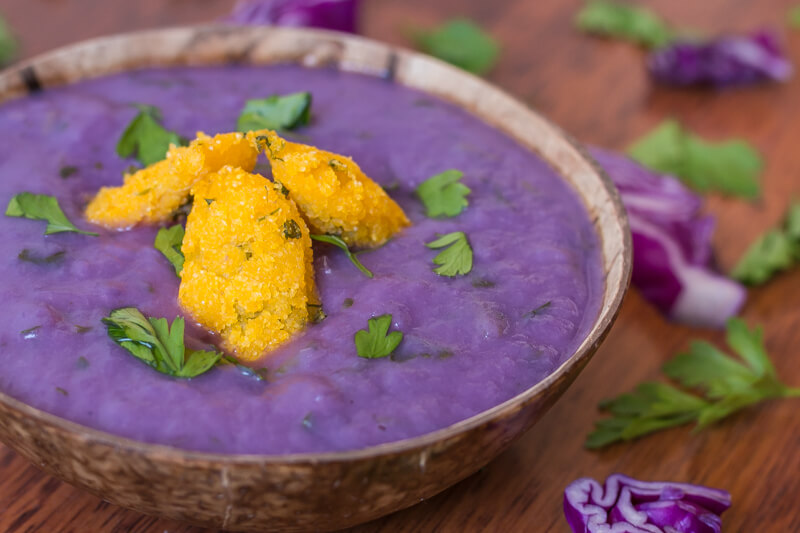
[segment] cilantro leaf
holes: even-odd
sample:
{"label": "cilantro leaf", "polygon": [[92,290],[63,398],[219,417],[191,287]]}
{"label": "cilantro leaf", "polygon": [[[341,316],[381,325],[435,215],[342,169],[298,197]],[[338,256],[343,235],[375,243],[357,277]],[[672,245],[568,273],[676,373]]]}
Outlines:
{"label": "cilantro leaf", "polygon": [[478,75],[486,74],[493,66],[499,53],[499,47],[495,40],[484,32],[478,25],[468,19],[454,19],[445,23],[437,29],[432,31],[419,33],[416,37],[418,47],[425,52],[451,64]]}
{"label": "cilantro leaf", "polygon": [[130,307],[113,310],[102,322],[107,326],[109,337],[141,361],[166,375],[182,378],[192,378],[204,373],[214,366],[221,357],[219,352],[187,350],[184,345],[184,319],[180,317],[175,318],[170,327],[165,318],[146,318],[138,309]]}
{"label": "cilantro leaf", "polygon": [[10,63],[17,51],[18,46],[16,40],[12,34],[5,20],[0,15],[0,66]]}
{"label": "cilantro leaf", "polygon": [[461,213],[468,205],[466,197],[471,191],[468,187],[460,182],[464,172],[452,169],[436,175],[426,180],[417,187],[416,193],[426,208],[428,217],[434,218],[442,216],[449,217],[454,217]]}
{"label": "cilantro leaf", "polygon": [[162,119],[160,110],[156,107],[138,104],[139,112],[129,124],[124,131],[118,142],[116,149],[119,156],[125,158],[133,156],[140,161],[143,165],[148,166],[164,159],[171,144],[178,145],[183,144],[183,139],[176,133],[165,129],[161,124]]}
{"label": "cilantro leaf", "polygon": [[359,357],[368,358],[378,358],[385,357],[392,353],[403,339],[403,333],[399,331],[388,332],[392,322],[392,314],[385,314],[368,320],[368,330],[360,330],[356,332],[354,338],[358,355]]}
{"label": "cilantro leaf", "polygon": [[800,397],[800,388],[790,388],[780,382],[763,344],[763,335],[760,328],[749,329],[742,320],[733,318],[727,324],[727,344],[739,357],[732,357],[706,342],[698,341],[691,344],[688,352],[677,355],[663,366],[664,373],[685,388],[700,391],[703,396],[682,390],[672,385],[654,382],[644,383],[632,392],[602,403],[600,407],[613,416],[596,422],[595,429],[587,438],[585,445],[589,448],[598,448],[620,441],[633,439],[663,429],[695,422],[697,431],[746,407],[773,398]]}
{"label": "cilantro leaf", "polygon": [[252,99],[247,101],[237,121],[237,131],[245,132],[265,129],[274,130],[290,130],[309,123],[312,98],[311,94],[307,92],[297,92],[282,96],[275,95],[262,99]]}
{"label": "cilantro leaf", "polygon": [[800,202],[794,202],[787,211],[782,228],[773,228],[762,235],[750,246],[734,268],[731,274],[734,278],[746,284],[753,285],[763,284],[778,273],[795,265],[800,259]]}
{"label": "cilantro leaf", "polygon": [[444,276],[452,277],[469,273],[472,269],[473,263],[473,252],[465,234],[459,231],[446,234],[431,242],[426,244],[427,248],[436,249],[448,247],[437,255],[432,261],[437,265],[441,265],[434,269],[435,273]]}
{"label": "cilantro leaf", "polygon": [[154,244],[154,248],[161,252],[173,266],[177,275],[180,277],[184,262],[184,256],[181,250],[182,243],[184,236],[185,230],[179,223],[169,228],[160,228],[155,238]]}
{"label": "cilantro leaf", "polygon": [[640,163],[657,171],[674,175],[680,178],[689,186],[701,193],[715,191],[747,198],[757,198],[761,192],[758,177],[763,165],[761,157],[752,146],[742,140],[732,140],[716,143],[708,142],[688,132],[676,120],[666,120],[627,149],[629,155]]}
{"label": "cilantro leaf", "polygon": [[789,8],[786,15],[788,24],[790,28],[796,29],[800,29],[800,5],[796,5]]}
{"label": "cilantro leaf", "polygon": [[9,202],[5,215],[12,217],[19,217],[37,220],[44,220],[48,223],[45,231],[45,235],[63,232],[73,232],[97,237],[97,233],[80,230],[69,221],[61,209],[56,198],[52,196],[24,192],[16,195]]}
{"label": "cilantro leaf", "polygon": [[373,278],[374,277],[373,273],[364,266],[359,260],[355,254],[351,252],[346,243],[340,237],[333,235],[310,234],[311,239],[320,242],[331,244],[341,249],[345,253],[348,258],[363,274],[369,278]]}
{"label": "cilantro leaf", "polygon": [[576,26],[583,31],[599,35],[620,38],[651,48],[663,46],[669,43],[673,36],[669,26],[661,20],[658,16],[648,9],[621,3],[598,0],[593,0],[586,3],[575,19]]}

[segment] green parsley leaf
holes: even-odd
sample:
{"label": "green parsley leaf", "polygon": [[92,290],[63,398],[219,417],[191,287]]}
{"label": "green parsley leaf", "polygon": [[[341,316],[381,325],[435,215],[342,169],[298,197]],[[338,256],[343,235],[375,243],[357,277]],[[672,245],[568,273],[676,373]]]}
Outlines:
{"label": "green parsley leaf", "polygon": [[357,350],[358,356],[365,358],[378,358],[385,357],[392,353],[403,339],[403,333],[399,331],[388,332],[392,322],[392,314],[385,314],[368,320],[368,330],[360,330],[356,332],[354,338]]}
{"label": "green parsley leaf", "polygon": [[180,317],[175,318],[170,327],[165,318],[146,318],[138,309],[130,307],[113,310],[102,322],[107,326],[109,337],[140,360],[163,374],[181,378],[193,378],[211,369],[223,354],[211,351],[189,350],[184,347],[184,319]]}
{"label": "green parsley leaf", "polygon": [[676,120],[666,120],[631,146],[628,150],[629,155],[640,163],[657,171],[674,175],[680,178],[689,186],[701,193],[715,191],[747,198],[757,198],[760,194],[760,187],[758,177],[763,165],[761,157],[752,146],[742,140],[732,140],[716,143],[708,142],[688,132]]}
{"label": "green parsley leaf", "polygon": [[468,187],[460,182],[464,172],[452,169],[436,175],[426,180],[417,187],[416,193],[426,208],[428,217],[434,218],[442,216],[449,217],[454,217],[461,213],[468,205],[466,197],[471,191]]}
{"label": "green parsley leaf", "polygon": [[373,273],[364,266],[359,260],[355,254],[351,252],[347,245],[340,237],[333,235],[328,235],[310,234],[311,239],[320,242],[331,244],[341,249],[345,253],[347,257],[363,274],[369,278],[373,278],[374,277]]}
{"label": "green parsley leaf", "polygon": [[487,73],[494,65],[499,53],[499,47],[495,40],[484,32],[478,25],[468,19],[454,19],[445,23],[437,29],[429,32],[422,32],[416,36],[417,45],[423,51],[438,58],[475,74],[480,75]]}
{"label": "green parsley leaf", "polygon": [[789,26],[794,29],[800,29],[800,5],[797,5],[790,7],[787,13],[787,22]]}
{"label": "green parsley leaf", "polygon": [[164,159],[171,144],[178,145],[183,144],[183,139],[176,133],[165,129],[161,124],[162,117],[159,109],[152,106],[137,104],[139,112],[129,124],[124,131],[118,142],[116,150],[119,156],[125,158],[133,156],[146,166],[150,165]]}
{"label": "green parsley leaf", "polygon": [[688,352],[678,355],[664,365],[663,369],[667,376],[686,388],[702,391],[702,396],[682,390],[672,385],[654,382],[644,383],[632,392],[602,403],[599,407],[610,412],[612,417],[598,421],[593,432],[589,435],[585,444],[587,448],[598,448],[620,441],[633,439],[659,430],[681,425],[694,421],[698,430],[751,405],[773,398],[800,397],[800,388],[790,388],[780,382],[764,347],[762,330],[758,327],[750,330],[741,319],[730,319],[727,328],[727,344],[739,357],[733,358],[705,341],[692,342]]}
{"label": "green parsley leaf", "polygon": [[18,47],[17,41],[12,34],[5,20],[0,15],[0,66],[10,63],[16,54]]}
{"label": "green parsley leaf", "polygon": [[583,31],[599,35],[624,39],[651,48],[660,47],[669,43],[673,36],[669,26],[650,10],[628,4],[598,0],[593,0],[586,3],[575,19],[576,26]]}
{"label": "green parsley leaf", "polygon": [[791,267],[795,263],[796,246],[786,233],[777,229],[773,229],[764,234],[750,246],[734,268],[731,274],[734,278],[748,285],[761,285],[770,279],[776,274]]}
{"label": "green parsley leaf", "polygon": [[169,228],[160,228],[155,238],[154,244],[154,248],[161,252],[174,267],[176,275],[180,277],[184,262],[184,256],[181,250],[182,243],[185,232],[184,228],[179,223]]}
{"label": "green parsley leaf", "polygon": [[311,94],[307,92],[298,92],[282,96],[274,95],[264,99],[253,99],[247,101],[237,121],[237,131],[245,132],[265,129],[274,130],[291,130],[309,123],[312,98]]}
{"label": "green parsley leaf", "polygon": [[426,244],[427,247],[433,249],[447,248],[436,256],[433,261],[438,267],[434,269],[435,273],[444,276],[452,277],[469,273],[473,265],[473,252],[466,235],[462,232],[453,232],[448,234],[440,236],[438,239]]}
{"label": "green parsley leaf", "polygon": [[23,192],[12,197],[5,212],[6,216],[15,217],[21,217],[36,220],[44,220],[48,223],[45,231],[45,235],[63,232],[73,232],[97,237],[97,233],[80,230],[69,221],[61,209],[56,198],[52,196]]}

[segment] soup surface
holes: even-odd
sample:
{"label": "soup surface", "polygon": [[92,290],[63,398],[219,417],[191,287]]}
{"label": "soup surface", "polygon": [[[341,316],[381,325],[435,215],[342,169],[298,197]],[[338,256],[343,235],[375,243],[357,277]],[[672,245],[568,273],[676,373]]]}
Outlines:
{"label": "soup surface", "polygon": [[[374,77],[292,66],[180,68],[136,71],[52,89],[0,106],[0,202],[24,191],[56,196],[68,217],[83,229],[100,232],[98,237],[67,233],[43,236],[44,222],[0,216],[0,298],[0,390],[31,405],[81,424],[130,438],[199,451],[277,454],[355,449],[416,436],[442,428],[501,403],[539,382],[567,359],[587,333],[599,310],[603,287],[599,242],[579,197],[543,161],[497,131],[444,101]],[[295,132],[295,139],[351,157],[403,207],[413,224],[383,247],[359,256],[376,277],[368,280],[336,247],[314,243],[316,278],[327,317],[258,363],[268,369],[262,382],[232,366],[220,366],[190,381],[159,375],[111,341],[100,321],[113,309],[133,305],[149,316],[172,318],[182,314],[177,303],[178,280],[171,265],[152,246],[157,228],[141,227],[120,233],[93,227],[82,218],[83,208],[100,186],[121,184],[123,171],[133,162],[116,156],[115,144],[141,102],[161,108],[165,127],[191,139],[198,129],[210,134],[234,130],[245,100],[305,90],[313,93],[312,124]],[[464,171],[463,183],[470,187],[469,206],[457,218],[429,219],[413,191],[423,180],[450,168]],[[357,357],[353,336],[371,317],[388,313],[405,338],[391,357],[373,360]],[[474,251],[474,267],[468,275],[449,278],[434,274],[432,259],[438,253],[424,244],[452,231],[465,231]],[[187,330],[195,346],[214,341],[212,336],[196,327]],[[269,177],[269,167],[262,162],[256,170]]]}

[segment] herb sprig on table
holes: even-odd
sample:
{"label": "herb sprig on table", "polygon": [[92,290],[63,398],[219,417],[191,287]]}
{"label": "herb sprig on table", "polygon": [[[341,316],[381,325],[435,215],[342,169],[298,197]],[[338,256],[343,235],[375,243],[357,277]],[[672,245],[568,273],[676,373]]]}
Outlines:
{"label": "herb sprig on table", "polygon": [[162,115],[158,108],[149,105],[135,104],[140,111],[127,126],[118,142],[116,149],[119,156],[125,158],[133,156],[140,161],[143,165],[148,166],[165,158],[171,144],[178,146],[185,143],[184,139],[175,132],[165,129],[162,125]]}
{"label": "herb sprig on table", "polygon": [[753,285],[763,284],[778,273],[800,263],[800,202],[795,201],[790,207],[786,213],[782,227],[769,230],[762,235],[750,246],[734,268],[731,275],[736,279],[746,284]]}
{"label": "herb sprig on table", "polygon": [[10,62],[16,54],[18,46],[17,42],[3,17],[0,15],[0,67]]}
{"label": "herb sprig on table", "polygon": [[67,218],[60,207],[57,199],[53,196],[24,192],[16,195],[10,200],[5,213],[6,216],[48,221],[44,235],[66,232],[73,232],[96,237],[97,233],[80,230]]}
{"label": "herb sprig on table", "polygon": [[666,120],[628,148],[628,152],[631,157],[651,169],[678,177],[695,190],[702,193],[714,191],[751,199],[759,196],[761,192],[758,177],[763,165],[761,157],[757,151],[745,141],[734,139],[715,143],[707,141],[691,133],[675,120]]}
{"label": "herb sprig on table", "polygon": [[612,417],[597,421],[595,429],[587,438],[585,445],[589,448],[600,448],[619,441],[631,440],[659,430],[694,422],[697,431],[744,408],[774,398],[800,397],[800,387],[789,387],[780,381],[764,347],[761,328],[749,329],[741,319],[730,319],[727,328],[727,344],[739,357],[732,357],[705,341],[694,341],[688,352],[680,354],[664,365],[663,369],[667,376],[679,383],[683,388],[660,382],[649,382],[641,384],[632,392],[601,403],[600,408],[611,413]]}
{"label": "herb sprig on table", "polygon": [[465,19],[452,19],[435,30],[419,32],[416,36],[417,45],[423,51],[442,60],[475,74],[482,75],[488,72],[494,66],[500,50],[496,41],[472,21]]}
{"label": "herb sprig on table", "polygon": [[145,317],[137,308],[129,307],[114,310],[102,321],[107,327],[109,337],[141,361],[163,374],[180,378],[193,378],[210,370],[219,360],[222,354],[214,351],[188,350],[184,345],[184,319],[180,317],[175,318],[170,326],[165,318]]}
{"label": "herb sprig on table", "polygon": [[618,2],[599,0],[591,0],[585,4],[575,19],[575,23],[581,30],[603,36],[620,38],[650,48],[656,48],[667,44],[673,39],[673,33],[669,26],[654,13],[648,9]]}

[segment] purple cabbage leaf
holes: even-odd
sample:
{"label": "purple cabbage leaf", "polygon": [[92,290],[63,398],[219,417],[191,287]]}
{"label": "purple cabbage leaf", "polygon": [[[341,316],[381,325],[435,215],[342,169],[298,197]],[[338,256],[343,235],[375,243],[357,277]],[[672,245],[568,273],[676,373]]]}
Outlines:
{"label": "purple cabbage leaf", "polygon": [[677,321],[699,326],[723,327],[728,319],[736,314],[745,301],[746,291],[744,287],[712,269],[711,237],[714,229],[714,218],[700,214],[702,199],[687,188],[677,179],[667,175],[659,175],[624,156],[593,147],[590,152],[612,179],[619,191],[627,211],[633,237],[633,265],[632,282],[647,300],[669,317]]}
{"label": "purple cabbage leaf", "polygon": [[748,35],[729,35],[706,41],[676,39],[666,46],[655,50],[648,56],[648,68],[653,78],[660,83],[679,86],[707,85],[719,87],[750,84],[767,81],[785,81],[791,76],[793,68],[783,51],[776,34],[768,30],[761,30]]}
{"label": "purple cabbage leaf", "polygon": [[312,27],[352,33],[357,33],[357,24],[359,0],[239,0],[225,21],[238,24],[251,25],[272,25],[302,27]]}
{"label": "purple cabbage leaf", "polygon": [[564,494],[564,511],[567,522],[574,533],[721,533],[721,514],[731,506],[730,494],[725,491],[692,484],[665,482],[644,482],[619,474],[613,474],[607,478],[604,486],[592,478],[577,479],[567,487]]}

